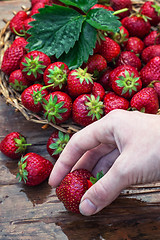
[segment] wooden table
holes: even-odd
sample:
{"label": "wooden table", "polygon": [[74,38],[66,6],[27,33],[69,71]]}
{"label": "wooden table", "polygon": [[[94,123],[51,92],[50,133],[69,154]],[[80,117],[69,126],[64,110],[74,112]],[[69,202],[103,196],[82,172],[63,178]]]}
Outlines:
{"label": "wooden table", "polygon": [[[0,153],[0,239],[5,240],[49,240],[54,239],[59,240],[63,240],[67,239],[72,240],[129,240],[133,239],[140,240],[160,240],[160,183],[143,186],[137,186],[123,192],[122,195],[109,206],[96,215],[91,217],[87,217],[67,212],[55,195],[55,190],[50,187],[46,181],[42,184],[36,187],[28,187],[21,183],[16,179],[17,169],[17,161],[11,160]],[[12,131],[18,131],[27,137],[28,142],[34,144],[27,149],[35,152],[53,161],[49,156],[46,150],[46,143],[53,130],[52,126],[42,130],[42,125],[33,123],[26,120],[20,113],[15,111],[12,107],[7,105],[2,97],[0,97],[0,142],[5,135]],[[11,11],[19,9],[22,2],[29,5],[29,1],[12,1],[0,2],[0,10],[1,18],[11,16]],[[9,11],[8,16],[5,15]]]}

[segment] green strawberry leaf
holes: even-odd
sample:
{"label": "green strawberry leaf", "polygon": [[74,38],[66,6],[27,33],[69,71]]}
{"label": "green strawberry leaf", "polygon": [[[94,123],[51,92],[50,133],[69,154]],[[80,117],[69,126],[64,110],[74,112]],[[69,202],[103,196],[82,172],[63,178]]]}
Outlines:
{"label": "green strawberry leaf", "polygon": [[94,5],[99,1],[95,0],[92,0],[88,1],[84,0],[60,0],[61,2],[67,5],[69,5],[79,8],[83,11],[86,12]]}
{"label": "green strawberry leaf", "polygon": [[81,14],[74,10],[74,9],[57,5],[51,6],[45,6],[45,8],[39,9],[40,14],[35,14],[34,17],[36,21],[31,22],[30,25],[33,27],[28,30],[28,33],[32,36],[28,40],[29,44],[26,44],[30,51],[35,50],[39,50],[43,52],[49,56],[54,55],[58,58],[65,52],[66,53],[73,47],[75,43],[79,38],[84,18]]}
{"label": "green strawberry leaf", "polygon": [[79,40],[80,41],[77,41],[72,49],[71,48],[68,54],[64,54],[60,57],[60,61],[61,61],[67,64],[70,69],[74,69],[77,68],[82,65],[83,62],[87,62],[89,55],[92,55],[93,53],[93,49],[95,46],[96,42],[96,38],[97,32],[95,28],[94,28],[86,22],[84,22],[83,25]]}
{"label": "green strawberry leaf", "polygon": [[97,29],[106,31],[117,32],[119,31],[119,28],[121,25],[120,21],[118,21],[118,17],[114,15],[113,15],[111,11],[106,11],[106,9],[100,8],[96,8],[98,9],[93,9],[89,11],[86,17],[86,21],[92,26]]}

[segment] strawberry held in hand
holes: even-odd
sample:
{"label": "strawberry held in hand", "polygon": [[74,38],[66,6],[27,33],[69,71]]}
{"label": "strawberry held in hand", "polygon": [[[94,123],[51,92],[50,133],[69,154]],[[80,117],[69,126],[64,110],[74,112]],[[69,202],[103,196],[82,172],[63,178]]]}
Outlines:
{"label": "strawberry held in hand", "polygon": [[20,65],[20,69],[21,69],[25,78],[32,82],[34,82],[43,78],[43,76],[44,72],[47,67],[51,62],[50,58],[47,55],[40,51],[31,51],[25,55],[21,61]]}
{"label": "strawberry held in hand", "polygon": [[18,179],[19,177],[19,181],[23,181],[26,185],[30,186],[34,186],[37,185],[41,183],[48,178],[52,170],[53,166],[53,165],[50,161],[39,155],[35,153],[29,152],[31,153],[28,153],[24,156],[21,159],[18,163],[19,174],[18,172],[17,177]]}
{"label": "strawberry held in hand", "polygon": [[27,144],[25,137],[18,132],[12,132],[5,136],[5,138],[1,141],[0,146],[0,151],[7,156],[12,159],[16,159],[20,158],[22,154],[24,154],[28,146],[32,144]]}
{"label": "strawberry held in hand", "polygon": [[56,192],[57,196],[61,202],[63,202],[64,205],[66,209],[74,213],[80,213],[79,210],[79,205],[82,197],[87,190],[98,180],[103,176],[103,173],[101,172],[98,174],[97,175],[98,179],[95,179],[89,171],[85,169],[78,169],[76,170],[75,170],[66,175],[66,177],[61,181],[60,185],[56,188]]}

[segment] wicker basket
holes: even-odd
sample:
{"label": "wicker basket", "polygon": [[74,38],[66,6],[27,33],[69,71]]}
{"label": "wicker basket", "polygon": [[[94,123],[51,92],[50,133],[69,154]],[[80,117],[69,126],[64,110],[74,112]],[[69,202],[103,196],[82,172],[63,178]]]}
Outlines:
{"label": "wicker basket", "polygon": [[[21,102],[21,95],[8,85],[8,76],[3,73],[4,72],[0,71],[0,93],[4,98],[7,104],[8,104],[12,105],[15,109],[15,111],[20,111],[26,119],[26,120],[42,124],[44,128],[46,125],[50,125],[55,128],[61,131],[66,132],[75,132],[80,131],[81,127],[70,121],[68,123],[59,125],[55,125],[47,121],[43,116],[39,114],[35,114],[24,107]],[[2,61],[4,53],[6,50],[12,43],[15,37],[15,36],[10,30],[9,25],[9,21],[5,20],[4,21],[6,25],[1,31],[0,34],[0,66]],[[133,11],[137,11],[140,7],[145,1],[140,1],[136,0],[138,1],[132,1],[133,3]],[[31,10],[24,7],[22,7],[23,10],[27,11]]]}

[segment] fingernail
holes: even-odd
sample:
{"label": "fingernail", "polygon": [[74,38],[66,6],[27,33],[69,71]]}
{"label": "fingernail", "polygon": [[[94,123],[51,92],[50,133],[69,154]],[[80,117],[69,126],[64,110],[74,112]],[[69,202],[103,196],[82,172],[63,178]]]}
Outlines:
{"label": "fingernail", "polygon": [[89,199],[85,199],[80,203],[79,208],[80,212],[82,215],[89,216],[95,213],[97,209],[97,207],[93,204],[94,203],[89,200]]}

